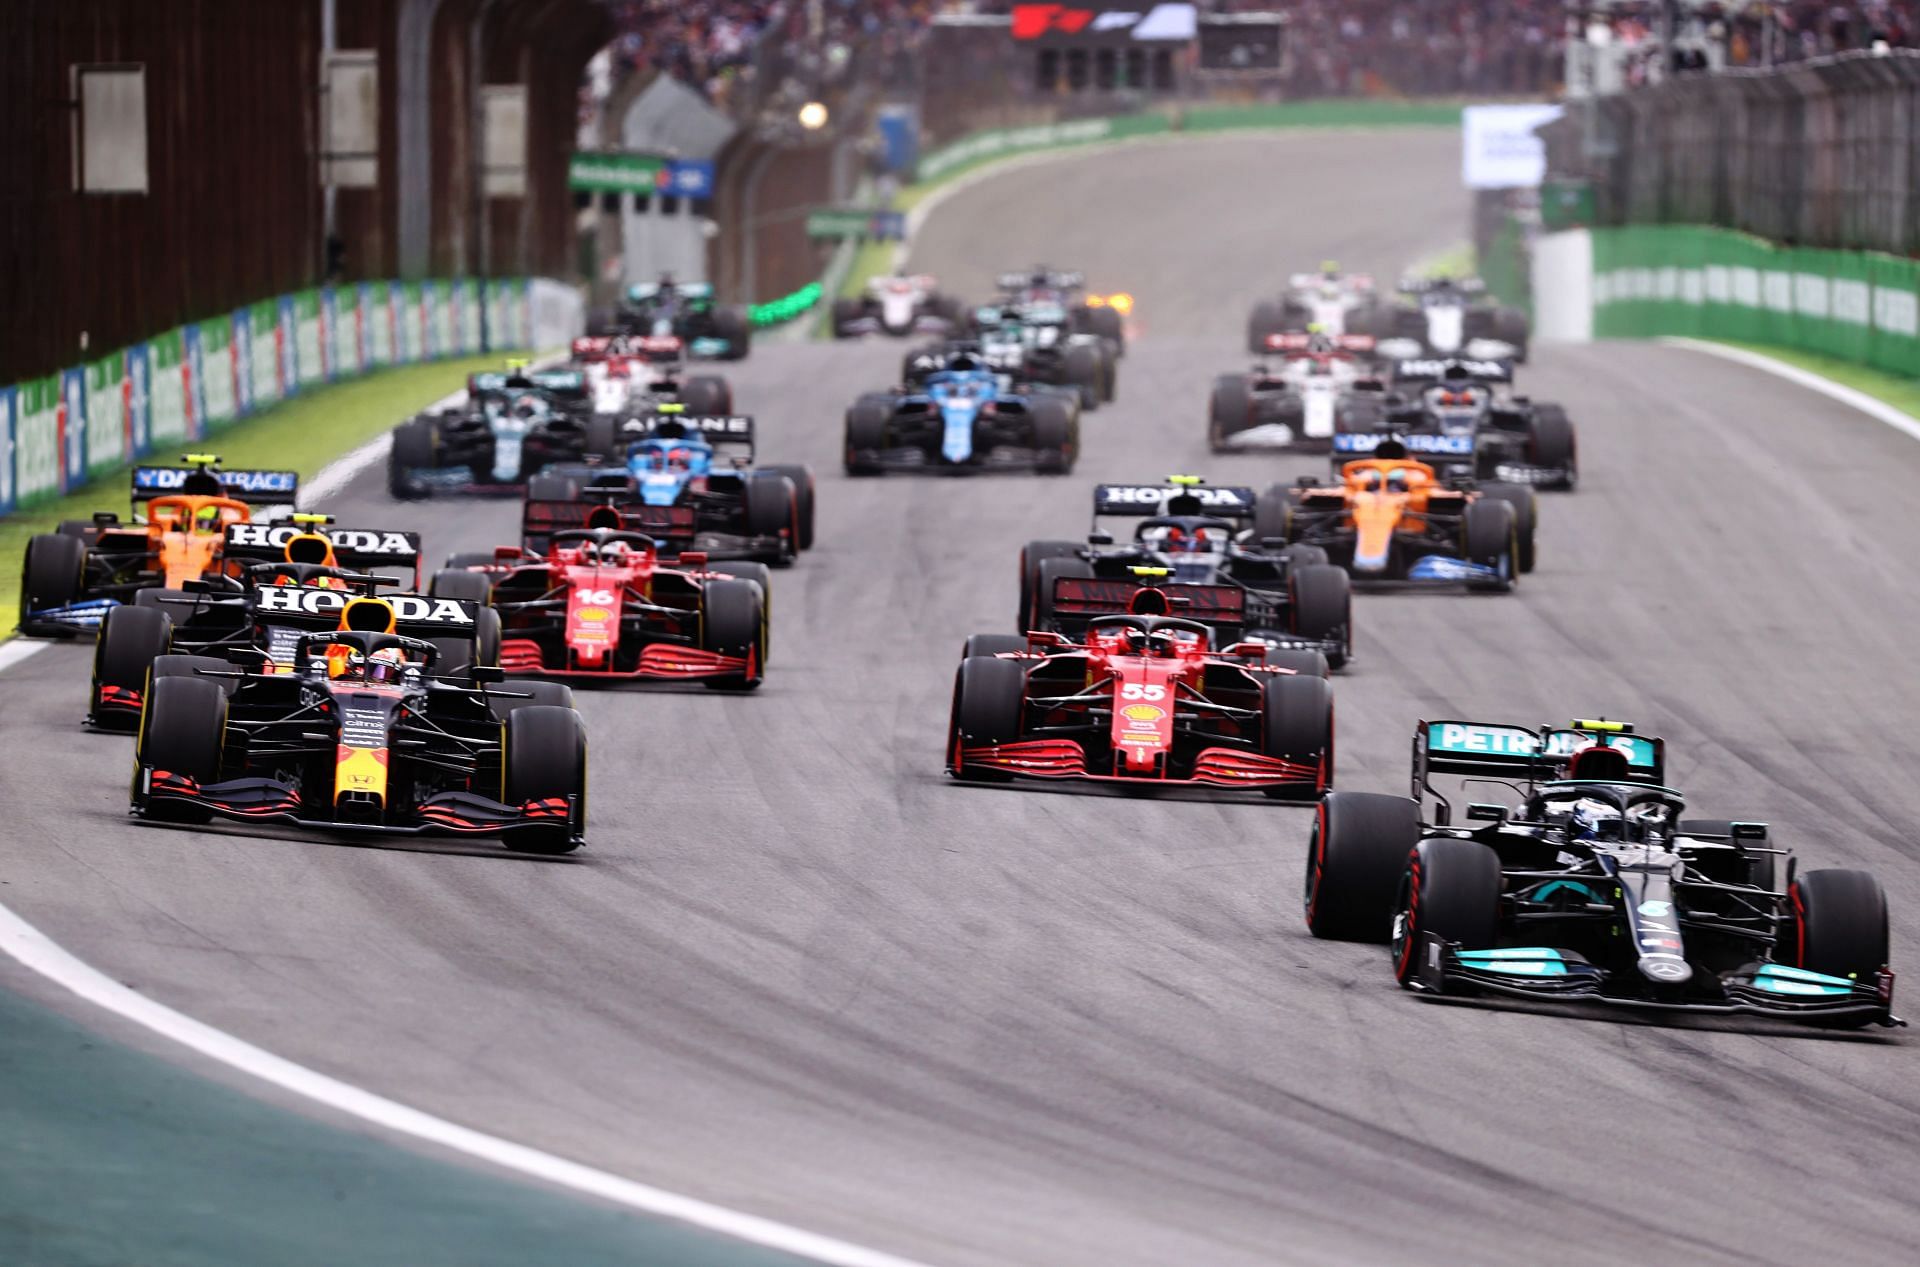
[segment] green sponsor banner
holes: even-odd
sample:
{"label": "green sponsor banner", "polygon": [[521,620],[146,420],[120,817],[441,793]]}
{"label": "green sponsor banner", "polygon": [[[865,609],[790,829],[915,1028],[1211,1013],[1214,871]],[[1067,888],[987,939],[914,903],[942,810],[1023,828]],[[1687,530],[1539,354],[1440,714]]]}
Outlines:
{"label": "green sponsor banner", "polygon": [[1080,120],[978,132],[952,143],[924,157],[918,165],[917,180],[924,182],[1006,155],[1168,131],[1171,126],[1167,117],[1156,114]]}
{"label": "green sponsor banner", "polygon": [[422,287],[416,283],[403,283],[397,288],[395,360],[404,363],[413,363],[422,360],[426,354]]}
{"label": "green sponsor banner", "polygon": [[1770,344],[1818,352],[1899,374],[1912,374],[1920,364],[1920,263],[1877,253],[1791,248],[1727,230],[1701,226],[1629,226],[1593,230],[1594,330],[1599,337],[1693,336]]}
{"label": "green sponsor banner", "polygon": [[[89,472],[123,463],[129,456],[127,442],[125,400],[125,357],[122,352],[84,366],[86,385],[86,458]],[[69,426],[76,425],[76,420],[69,419]]]}
{"label": "green sponsor banner", "polygon": [[293,294],[292,301],[294,319],[295,353],[294,362],[298,382],[302,387],[322,381],[325,377],[326,365],[323,347],[322,309],[319,290],[307,290]]}
{"label": "green sponsor banner", "polygon": [[279,304],[272,300],[248,306],[250,333],[249,364],[250,372],[250,408],[256,411],[275,403],[281,397]]}
{"label": "green sponsor banner", "polygon": [[[151,361],[151,379],[149,388],[151,403],[150,444],[153,449],[189,439],[184,373],[185,367],[184,336],[178,328],[158,336],[150,341]],[[226,397],[229,408],[232,402],[231,369],[229,360],[229,384]],[[229,348],[231,343],[231,327],[229,323]]]}
{"label": "green sponsor banner", "polygon": [[235,391],[235,355],[232,317],[224,314],[198,322],[201,351],[199,397],[204,406],[203,426],[218,427],[232,420],[237,413]]}
{"label": "green sponsor banner", "polygon": [[432,357],[442,358],[453,355],[457,350],[456,332],[452,284],[443,280],[427,284],[431,308],[430,332]]}
{"label": "green sponsor banner", "polygon": [[16,426],[14,458],[15,462],[15,493],[18,504],[26,505],[58,494],[61,488],[62,460],[58,414],[61,403],[61,380],[58,374],[21,383],[17,390],[15,410]]}
{"label": "green sponsor banner", "polygon": [[395,358],[393,317],[391,289],[386,281],[374,281],[361,286],[361,310],[366,347],[367,365],[370,369],[392,364]]}
{"label": "green sponsor banner", "polygon": [[571,156],[569,167],[569,188],[582,191],[653,194],[659,188],[668,163],[666,158],[654,155],[577,153]]}

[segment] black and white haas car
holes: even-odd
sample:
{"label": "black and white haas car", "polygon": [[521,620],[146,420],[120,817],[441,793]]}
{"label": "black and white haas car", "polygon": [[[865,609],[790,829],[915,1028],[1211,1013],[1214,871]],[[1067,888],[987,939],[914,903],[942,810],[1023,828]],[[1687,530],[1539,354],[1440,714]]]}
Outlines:
{"label": "black and white haas car", "polygon": [[1383,354],[1401,357],[1461,355],[1485,359],[1506,359],[1521,363],[1528,359],[1530,326],[1525,312],[1490,301],[1484,282],[1473,278],[1403,278],[1398,287],[1402,299],[1385,307],[1375,320]]}

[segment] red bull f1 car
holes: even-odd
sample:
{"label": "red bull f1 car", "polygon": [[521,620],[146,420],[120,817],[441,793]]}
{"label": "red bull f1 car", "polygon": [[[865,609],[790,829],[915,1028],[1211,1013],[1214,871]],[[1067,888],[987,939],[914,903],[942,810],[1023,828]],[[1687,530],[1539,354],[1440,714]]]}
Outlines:
{"label": "red bull f1 car", "polygon": [[[291,666],[243,652],[231,666],[190,665],[184,674],[155,675],[140,721],[130,812],[151,821],[196,824],[214,817],[253,822],[287,822],[322,830],[406,835],[430,833],[490,835],[529,852],[566,853],[583,844],[586,812],[584,729],[566,688],[558,683],[505,681],[497,668],[477,669],[472,687],[434,677],[436,643],[398,633],[399,610],[386,599],[360,594],[318,618],[337,627],[299,635],[291,649]],[[331,596],[335,591],[293,589],[288,594]]]}
{"label": "red bull f1 car", "polygon": [[[1664,785],[1665,744],[1617,721],[1579,720],[1559,728],[1458,721],[1422,721],[1414,731],[1412,796],[1336,792],[1323,800],[1310,837],[1305,889],[1306,922],[1315,936],[1391,943],[1394,977],[1407,989],[1431,995],[1481,994],[1670,1011],[1753,1014],[1826,1026],[1894,1025],[1886,896],[1871,873],[1847,869],[1799,870],[1761,822],[1691,818],[1682,794]],[[1458,776],[1446,791],[1504,788],[1512,794],[1494,802],[1468,802],[1456,824],[1453,803],[1432,781],[1435,775]]]}
{"label": "red bull f1 car", "polygon": [[1273,664],[1267,643],[1249,641],[1216,648],[1210,626],[1168,614],[1161,594],[1147,589],[1136,596],[1133,613],[1093,618],[1079,641],[1037,630],[1021,638],[980,634],[969,640],[955,680],[946,762],[950,775],[968,781],[1002,781],[1020,778],[1099,781],[1144,790],[1188,786],[1257,790],[1273,797],[1313,797],[1329,788],[1333,775],[1333,706],[1327,680]]}

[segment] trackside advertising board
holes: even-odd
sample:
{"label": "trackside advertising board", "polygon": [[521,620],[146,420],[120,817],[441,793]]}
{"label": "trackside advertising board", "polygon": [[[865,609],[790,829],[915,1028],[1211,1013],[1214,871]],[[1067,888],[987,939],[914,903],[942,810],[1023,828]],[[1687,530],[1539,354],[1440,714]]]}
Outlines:
{"label": "trackside advertising board", "polygon": [[1696,226],[1629,226],[1592,229],[1593,333],[1600,337],[1696,336],[1799,348],[1909,376],[1920,363],[1920,262],[1878,253],[1782,247],[1728,230]]}
{"label": "trackside advertising board", "polygon": [[0,515],[63,495],[94,476],[151,454],[171,461],[174,451],[288,397],[390,365],[530,347],[532,324],[528,282],[517,279],[444,279],[418,283],[380,281],[285,294],[157,334],[142,343],[28,382],[0,386]]}

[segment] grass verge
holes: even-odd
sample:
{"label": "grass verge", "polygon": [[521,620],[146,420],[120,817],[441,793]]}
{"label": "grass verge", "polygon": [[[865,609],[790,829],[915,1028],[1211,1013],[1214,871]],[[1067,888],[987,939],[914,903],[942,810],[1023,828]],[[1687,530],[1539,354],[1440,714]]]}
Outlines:
{"label": "grass verge", "polygon": [[[306,481],[331,461],[390,429],[406,416],[463,387],[468,373],[501,367],[502,353],[392,368],[295,397],[238,422],[212,436],[180,447],[219,453],[226,465],[236,468],[296,469]],[[10,636],[18,611],[21,562],[29,536],[51,530],[62,519],[85,519],[97,511],[127,512],[127,465],[104,473],[74,493],[0,519],[0,637]],[[143,461],[161,465],[172,462],[178,454],[160,449]]]}
{"label": "grass verge", "polygon": [[1828,379],[1872,397],[1913,416],[1920,417],[1920,378],[1893,374],[1827,355],[1771,345],[1730,340],[1711,340],[1728,346],[1759,354]]}

